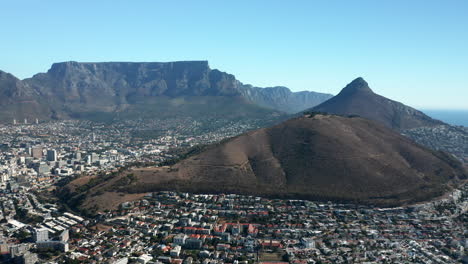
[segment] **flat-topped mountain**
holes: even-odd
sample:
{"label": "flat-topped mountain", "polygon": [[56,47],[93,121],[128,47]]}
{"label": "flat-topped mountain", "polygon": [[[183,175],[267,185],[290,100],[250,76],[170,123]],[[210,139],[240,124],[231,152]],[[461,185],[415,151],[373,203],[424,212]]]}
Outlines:
{"label": "flat-topped mountain", "polygon": [[323,112],[344,115],[358,115],[381,123],[393,129],[400,130],[410,129],[420,127],[430,127],[443,124],[442,122],[431,118],[420,111],[393,100],[384,97],[373,92],[366,81],[362,78],[357,78],[349,84],[337,95],[319,105],[312,108],[311,111]]}
{"label": "flat-topped mountain", "polygon": [[116,101],[123,100],[128,96],[218,96],[222,95],[227,96],[240,95],[238,88],[240,84],[233,75],[210,69],[207,61],[179,61],[181,62],[155,63],[115,62],[87,63],[69,62],[55,63],[47,73],[41,73],[26,81],[46,96],[57,96],[64,100],[73,102],[80,99],[87,100],[96,95],[105,96]]}
{"label": "flat-topped mountain", "polygon": [[[267,115],[276,115],[280,112],[291,113],[309,108],[328,99],[331,95],[308,92],[293,93],[288,88],[274,89],[254,88],[237,80],[234,75],[210,68],[207,61],[180,61],[178,62],[111,62],[89,63],[70,62],[54,63],[48,72],[37,74],[30,79],[0,82],[0,91],[10,91],[20,87],[27,95],[34,95],[35,100],[41,105],[52,110],[35,112],[44,119],[57,118],[87,118],[98,115],[114,118],[146,117],[176,114],[195,114],[211,115],[215,113],[222,114],[226,117],[243,117]],[[23,116],[21,111],[24,106],[16,105],[14,94],[9,93],[4,95],[14,107],[10,107],[12,114],[5,117],[0,113],[0,120],[11,121],[12,116],[19,118],[27,118],[27,113]],[[218,109],[218,104],[225,105],[224,109]],[[0,107],[4,107],[4,102],[0,101]]]}
{"label": "flat-topped mountain", "polygon": [[105,205],[111,207],[120,201],[109,202],[107,197],[118,197],[118,193],[127,194],[140,194],[160,190],[175,190],[206,193],[237,193],[281,197],[332,200],[367,203],[383,205],[396,205],[434,198],[450,188],[451,184],[455,184],[467,178],[467,173],[459,162],[445,153],[431,151],[390,129],[373,121],[357,117],[352,118],[321,114],[289,120],[278,125],[250,132],[208,147],[204,150],[185,159],[170,167],[148,168],[136,168],[122,173],[82,193],[76,193],[77,183],[84,184],[82,179],[70,184],[61,191],[72,202],[75,196],[83,199],[82,208]]}

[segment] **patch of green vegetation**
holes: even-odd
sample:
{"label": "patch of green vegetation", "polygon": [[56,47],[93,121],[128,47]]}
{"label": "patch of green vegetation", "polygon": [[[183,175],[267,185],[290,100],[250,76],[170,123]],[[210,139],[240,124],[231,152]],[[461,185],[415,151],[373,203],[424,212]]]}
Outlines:
{"label": "patch of green vegetation", "polygon": [[350,118],[356,118],[360,117],[359,115],[355,114],[345,115],[333,114],[325,112],[317,111],[307,111],[303,112],[303,115],[309,117],[307,118],[312,118],[318,115],[329,116],[338,116]]}
{"label": "patch of green vegetation", "polygon": [[133,174],[129,174],[124,177],[121,178],[114,183],[114,186],[117,187],[122,187],[130,185],[133,183],[135,183],[137,181],[137,177]]}
{"label": "patch of green vegetation", "polygon": [[323,116],[331,115],[325,112],[313,111],[306,111],[304,112],[303,113],[304,116],[308,116],[308,118],[312,118],[318,115],[325,115]]}
{"label": "patch of green vegetation", "polygon": [[21,222],[28,224],[33,224],[42,223],[44,219],[43,217],[36,215],[30,214],[27,209],[23,209],[21,208],[16,210],[16,219]]}
{"label": "patch of green vegetation", "polygon": [[111,174],[100,173],[95,177],[89,180],[88,183],[84,184],[85,185],[79,186],[76,190],[76,192],[80,193],[89,191],[92,188],[100,184],[113,178],[117,175],[116,172],[109,173]]}
{"label": "patch of green vegetation", "polygon": [[90,179],[87,183],[76,188],[74,192],[71,192],[69,188],[66,187],[66,184],[70,183],[73,179],[67,180],[59,183],[59,187],[54,193],[63,209],[67,211],[70,210],[70,211],[79,212],[86,216],[92,216],[97,210],[90,210],[80,209],[80,207],[86,198],[90,190],[100,184],[111,179],[117,175],[118,175],[118,172],[113,172],[108,174],[102,173],[98,174],[95,178]]}
{"label": "patch of green vegetation", "polygon": [[60,255],[61,253],[60,251],[53,249],[40,249],[42,250],[36,249],[31,250],[31,251],[38,254],[39,258],[40,258],[44,260],[50,260],[55,257]]}
{"label": "patch of green vegetation", "polygon": [[165,161],[160,163],[159,165],[162,166],[171,166],[179,162],[180,161],[192,156],[200,153],[204,151],[210,145],[197,145],[195,146],[187,149],[179,150],[173,154],[177,157]]}
{"label": "patch of green vegetation", "polygon": [[161,130],[138,130],[132,132],[132,137],[138,138],[144,140],[146,140],[158,138],[164,135],[165,135],[165,131]]}
{"label": "patch of green vegetation", "polygon": [[13,234],[13,238],[14,237],[20,241],[22,243],[29,242],[29,241],[32,237],[30,233],[26,231],[21,229],[22,230],[20,230]]}

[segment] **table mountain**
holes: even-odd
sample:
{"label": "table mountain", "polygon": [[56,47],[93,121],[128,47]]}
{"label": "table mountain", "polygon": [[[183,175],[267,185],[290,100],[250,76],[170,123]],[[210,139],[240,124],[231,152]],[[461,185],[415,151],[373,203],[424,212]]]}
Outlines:
{"label": "table mountain", "polygon": [[[135,62],[112,62],[90,63],[69,62],[55,63],[48,72],[37,74],[31,78],[0,83],[0,91],[9,91],[17,87],[25,87],[24,92],[29,95],[33,94],[39,104],[52,111],[38,111],[36,115],[42,115],[43,118],[64,118],[69,117],[86,118],[97,115],[103,115],[110,118],[141,117],[150,117],[155,115],[186,114],[200,113],[206,115],[219,114],[228,117],[232,116],[239,117],[278,115],[279,112],[296,112],[313,106],[326,100],[330,96],[311,92],[292,93],[286,88],[282,88],[280,93],[275,89],[268,89],[254,88],[239,81],[233,75],[210,68],[207,61],[181,61],[164,63],[154,62],[143,63]],[[21,113],[22,109],[12,108],[12,114],[5,117],[0,116],[3,121]],[[16,97],[7,93],[5,97],[14,102]],[[218,108],[220,102],[223,109]]]}
{"label": "table mountain", "polygon": [[190,156],[170,167],[148,168],[137,168],[126,171],[95,186],[91,186],[82,193],[76,192],[78,182],[85,184],[82,180],[71,183],[61,191],[65,200],[73,201],[74,197],[79,197],[82,208],[90,208],[100,205],[106,197],[118,197],[117,193],[132,194],[144,193],[161,190],[174,190],[207,193],[236,193],[288,198],[297,198],[344,201],[385,205],[396,205],[431,199],[442,194],[455,184],[467,179],[467,173],[459,162],[443,152],[437,152],[429,150],[381,124],[358,117],[347,117],[317,114],[293,119],[272,127],[252,131],[208,147],[200,152],[192,151]]}
{"label": "table mountain", "polygon": [[430,127],[443,124],[442,122],[431,118],[420,111],[377,94],[373,92],[366,81],[362,78],[357,78],[346,86],[339,94],[317,106],[313,107],[310,111],[323,112],[344,115],[358,115],[381,123],[395,130],[402,130],[420,127]]}

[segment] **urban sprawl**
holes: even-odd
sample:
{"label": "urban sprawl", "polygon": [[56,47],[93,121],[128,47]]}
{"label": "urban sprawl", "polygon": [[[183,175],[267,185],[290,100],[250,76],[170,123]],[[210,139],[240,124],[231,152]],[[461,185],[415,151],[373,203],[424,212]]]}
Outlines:
{"label": "urban sprawl", "polygon": [[148,193],[143,199],[122,203],[118,208],[97,213],[93,218],[66,210],[59,204],[44,200],[40,193],[51,188],[63,178],[97,174],[138,163],[158,163],[174,157],[174,150],[219,141],[257,127],[256,122],[234,122],[216,126],[210,131],[201,131],[202,123],[188,120],[159,120],[148,122],[129,121],[111,124],[102,124],[80,121],[67,121],[25,124],[0,125],[0,263],[139,263],[202,264],[298,263],[458,263],[466,259],[468,245],[467,232],[468,189],[464,186],[439,200],[405,207],[389,208],[297,200],[283,200],[231,194],[197,194],[170,192]]}

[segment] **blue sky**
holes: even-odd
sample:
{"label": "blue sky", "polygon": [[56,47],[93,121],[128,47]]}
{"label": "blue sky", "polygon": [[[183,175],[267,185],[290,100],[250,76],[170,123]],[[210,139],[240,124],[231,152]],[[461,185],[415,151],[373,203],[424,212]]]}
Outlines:
{"label": "blue sky", "polygon": [[350,81],[359,76],[365,77],[375,92],[418,108],[468,109],[468,1],[460,0],[435,1],[429,0],[360,0],[286,1],[264,0],[206,1],[202,0],[170,1],[143,0],[137,1],[102,0],[97,1],[29,0],[3,0],[0,6],[0,69],[24,79],[38,72],[46,72],[54,61],[150,61],[209,60],[212,67],[234,74],[240,81],[258,86],[286,86],[296,91],[310,90],[335,94]]}

